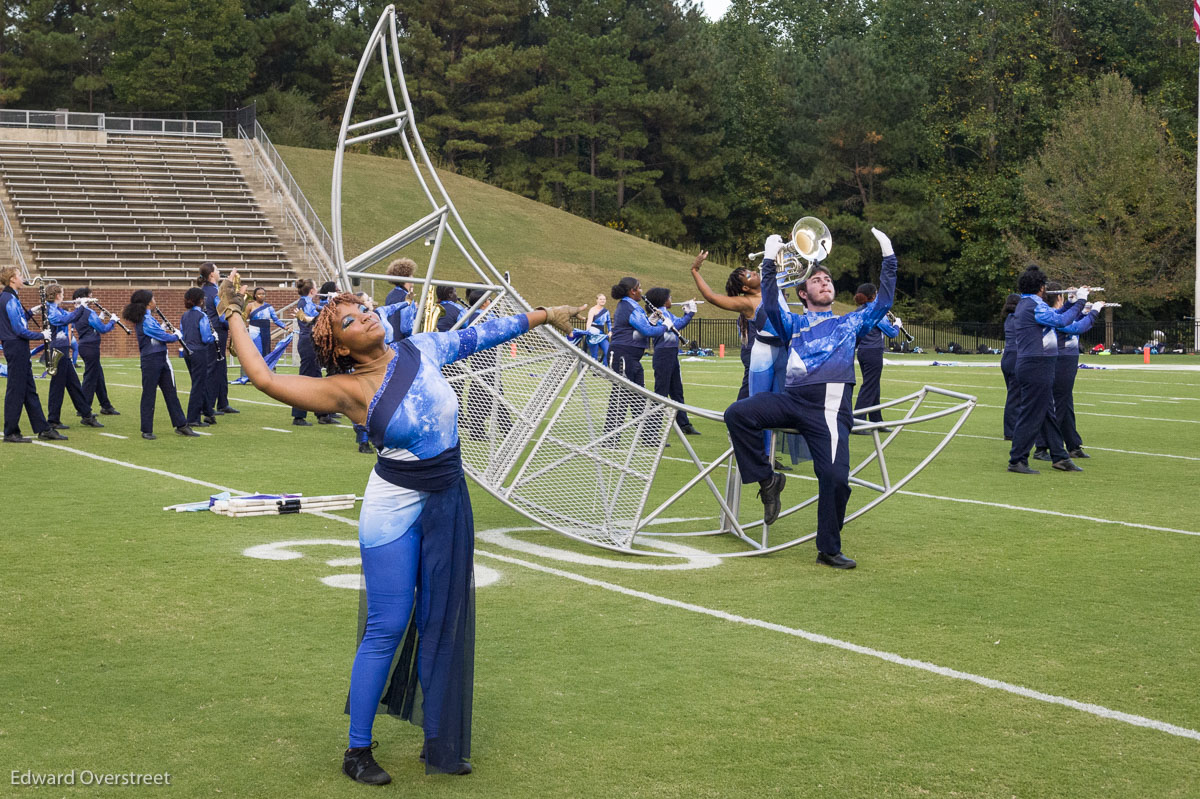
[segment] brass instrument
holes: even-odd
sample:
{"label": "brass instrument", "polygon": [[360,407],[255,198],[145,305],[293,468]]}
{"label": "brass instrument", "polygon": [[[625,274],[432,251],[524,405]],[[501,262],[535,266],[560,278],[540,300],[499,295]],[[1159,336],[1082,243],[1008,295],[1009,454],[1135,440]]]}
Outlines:
{"label": "brass instrument", "polygon": [[[777,283],[782,288],[793,286],[806,281],[816,266],[828,256],[832,249],[832,236],[826,224],[815,217],[803,217],[795,223],[789,239],[777,256]],[[761,252],[749,254],[750,260],[755,260],[765,254]]]}
{"label": "brass instrument", "polygon": [[432,285],[427,290],[430,296],[427,297],[423,322],[422,332],[430,332],[436,329],[436,323],[442,312],[441,304],[436,300]]}
{"label": "brass instrument", "polygon": [[56,375],[63,352],[54,347],[54,340],[55,336],[48,321],[47,311],[48,301],[47,281],[43,276],[37,276],[33,281],[39,285],[40,313],[40,322],[42,330],[50,333],[50,339],[45,341],[43,357],[47,368],[47,374],[52,377]]}
{"label": "brass instrument", "polygon": [[885,316],[888,323],[897,328],[905,339],[906,341],[910,343],[914,341],[914,336],[907,331],[904,327],[896,324],[896,316],[890,311],[888,311]]}

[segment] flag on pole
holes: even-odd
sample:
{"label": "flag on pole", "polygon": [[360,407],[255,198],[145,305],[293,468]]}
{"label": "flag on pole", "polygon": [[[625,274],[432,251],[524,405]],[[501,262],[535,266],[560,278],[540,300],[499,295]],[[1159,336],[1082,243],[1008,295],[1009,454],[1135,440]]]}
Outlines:
{"label": "flag on pole", "polygon": [[1194,0],[1193,5],[1193,26],[1196,32],[1197,42],[1200,43],[1200,0]]}

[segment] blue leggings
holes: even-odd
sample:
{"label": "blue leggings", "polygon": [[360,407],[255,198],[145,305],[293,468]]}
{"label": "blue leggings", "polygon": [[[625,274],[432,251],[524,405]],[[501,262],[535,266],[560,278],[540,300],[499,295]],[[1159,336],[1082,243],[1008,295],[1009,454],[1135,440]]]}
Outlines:
{"label": "blue leggings", "polygon": [[599,344],[595,345],[587,344],[588,352],[589,356],[607,366],[609,358],[610,340],[606,338]]}
{"label": "blue leggings", "polygon": [[[413,612],[420,557],[421,534],[419,526],[415,525],[397,539],[384,545],[361,549],[363,573],[367,592],[367,623],[352,668],[349,705],[350,709],[349,748],[355,748],[371,745],[373,722],[389,676],[394,656],[400,645]],[[436,737],[436,730],[427,729],[439,716],[438,708],[429,706],[434,697],[427,692],[424,696],[424,711],[427,737]],[[418,679],[422,685],[427,684],[427,664],[418,657]]]}

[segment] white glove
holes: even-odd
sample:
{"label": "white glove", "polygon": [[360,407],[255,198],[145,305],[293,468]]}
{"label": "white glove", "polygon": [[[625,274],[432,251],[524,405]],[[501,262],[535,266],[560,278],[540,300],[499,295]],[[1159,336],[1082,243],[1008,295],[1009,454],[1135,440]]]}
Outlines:
{"label": "white glove", "polygon": [[1098,313],[1103,309],[1105,305],[1105,301],[1098,301],[1091,305],[1090,312],[1094,312]]}
{"label": "white glove", "polygon": [[1076,300],[1082,300],[1086,301],[1088,299],[1089,291],[1089,287],[1082,287],[1077,289],[1075,293]]}
{"label": "white glove", "polygon": [[689,313],[694,314],[697,312],[697,304],[695,300],[689,300],[684,302],[682,307],[685,313]]}
{"label": "white glove", "polygon": [[893,326],[897,328],[903,328],[903,323],[900,317],[894,316],[893,322]]}
{"label": "white glove", "polygon": [[48,343],[52,340],[52,333],[49,331],[42,331],[42,337],[44,341]]}
{"label": "white glove", "polygon": [[871,231],[879,243],[881,247],[883,257],[894,256],[894,250],[891,242],[888,236],[876,228],[872,227]]}
{"label": "white glove", "polygon": [[766,239],[764,246],[764,260],[776,260],[779,251],[783,246],[783,240],[781,236],[773,234]]}
{"label": "white glove", "polygon": [[675,329],[675,325],[672,317],[664,313],[662,320],[662,324],[669,330],[674,331]]}

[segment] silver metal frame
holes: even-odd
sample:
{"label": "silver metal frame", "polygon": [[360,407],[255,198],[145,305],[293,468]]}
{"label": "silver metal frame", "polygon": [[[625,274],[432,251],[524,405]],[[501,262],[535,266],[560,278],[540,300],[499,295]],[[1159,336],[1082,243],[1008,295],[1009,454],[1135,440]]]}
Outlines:
{"label": "silver metal frame", "polygon": [[[525,410],[504,404],[525,438],[509,435],[483,471],[464,464],[471,478],[501,502],[540,525],[593,546],[627,554],[678,558],[677,554],[636,547],[636,537],[731,535],[747,544],[747,550],[712,554],[717,557],[761,555],[798,545],[816,536],[813,532],[773,544],[761,519],[748,524],[738,521],[741,486],[731,448],[713,462],[703,463],[674,419],[678,410],[723,424],[723,414],[669,400],[631,382],[586,355],[557,332],[542,326],[528,335],[546,337],[555,349],[550,355],[527,358],[521,365],[544,361],[551,366]],[[483,288],[490,298],[504,298],[525,311],[532,308],[474,240],[446,191],[416,129],[414,114],[400,63],[395,8],[386,7],[366,45],[351,86],[335,153],[331,196],[333,255],[344,289],[355,279],[421,285],[417,322],[424,320],[433,286]],[[845,519],[849,523],[900,490],[941,452],[966,421],[977,400],[972,396],[928,386],[910,395],[855,412],[857,417],[876,410],[905,409],[902,418],[874,424],[856,418],[855,430],[871,432],[874,450],[851,471],[851,483],[880,493]],[[387,135],[397,135],[431,210],[427,215],[349,260],[344,252],[342,179],[346,148]],[[614,520],[609,511],[594,523],[576,523],[574,531],[562,515],[520,495],[521,486],[566,461],[585,454],[595,464],[598,474],[607,468],[620,474],[612,493],[636,499],[634,519]],[[586,447],[553,437],[555,424],[576,392],[586,391],[584,379],[591,374],[645,400],[644,412],[597,437]],[[906,476],[894,481],[887,468],[884,451],[904,426],[956,416],[955,422],[938,444]],[[715,529],[689,533],[648,533],[645,528],[694,488],[705,485],[720,509],[721,525]],[[673,430],[697,473],[647,514],[645,508],[669,432]],[[657,438],[657,449],[649,474],[632,466],[633,449],[608,455],[589,451],[660,412],[665,423]],[[383,69],[389,110],[373,118],[353,122],[355,101],[368,67],[377,57]],[[425,277],[395,277],[367,270],[417,241],[432,243]],[[481,284],[436,278],[439,254],[447,238],[477,274]],[[958,400],[952,407],[918,415],[922,403],[931,394]],[[531,465],[543,446],[553,446],[569,455],[534,469]],[[583,526],[604,530],[619,545],[597,541],[576,531]],[[859,476],[869,464],[879,462],[882,482],[876,483]],[[781,512],[781,519],[817,502],[814,495]],[[503,393],[478,380],[471,389],[483,388],[499,403],[504,401]],[[723,491],[712,478],[723,466],[726,471]],[[894,431],[881,439],[880,428],[891,425]],[[747,532],[757,526],[763,528],[757,540]],[[451,375],[451,383],[467,380],[469,375]]]}

